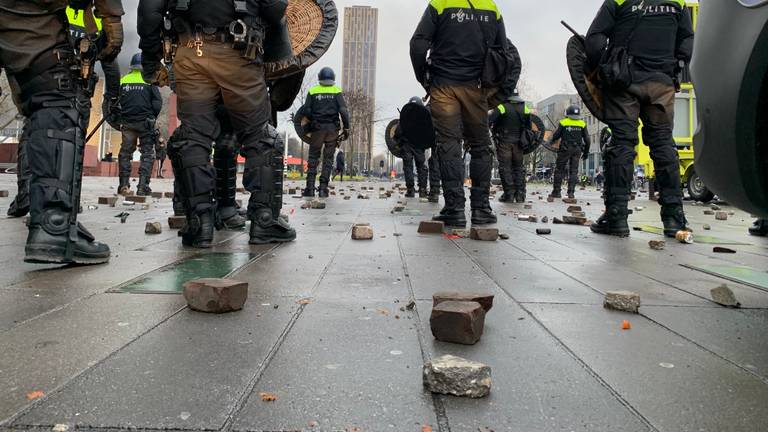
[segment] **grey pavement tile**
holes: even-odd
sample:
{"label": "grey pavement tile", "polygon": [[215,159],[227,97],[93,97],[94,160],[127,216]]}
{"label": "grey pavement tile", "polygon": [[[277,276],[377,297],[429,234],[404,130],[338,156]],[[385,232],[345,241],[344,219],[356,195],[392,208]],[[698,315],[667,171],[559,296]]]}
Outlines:
{"label": "grey pavement tile", "polygon": [[[341,430],[356,426],[365,431],[397,431],[418,430],[421,424],[436,426],[431,397],[423,389],[421,378],[422,360],[415,321],[404,315],[397,320],[394,316],[397,310],[387,303],[333,302],[323,300],[308,305],[254,389],[242,411],[236,417],[233,430],[244,431],[309,430],[309,422],[317,422],[317,429],[326,431]],[[259,392],[270,392],[277,396],[276,402],[262,402]]]}
{"label": "grey pavement tile", "polygon": [[39,391],[49,393],[64,384],[70,379],[106,357],[168,317],[185,305],[183,299],[178,296],[100,294],[51,313],[43,319],[31,321],[4,333],[0,334],[0,346],[9,348],[0,351],[0,422],[21,408],[29,404],[25,396],[28,392]]}
{"label": "grey pavement tile", "polygon": [[761,376],[768,382],[768,339],[765,334],[768,329],[768,310],[742,310],[726,308],[709,309],[695,308],[676,308],[647,306],[642,308],[642,314],[703,347]]}
{"label": "grey pavement tile", "polygon": [[492,369],[493,384],[490,396],[480,399],[441,397],[452,430],[461,431],[493,430],[497,432],[602,431],[608,432],[649,430],[642,420],[624,405],[523,310],[507,298],[497,297],[493,308],[486,316],[484,333],[480,342],[472,347],[434,341],[428,327],[428,313],[431,308],[431,302],[419,302],[418,306],[427,339],[427,349],[432,357],[451,354],[488,364]]}
{"label": "grey pavement tile", "polygon": [[[768,422],[768,412],[765,408],[765,402],[768,398],[768,385],[753,375],[699,348],[687,340],[674,334],[642,317],[606,310],[599,306],[561,305],[532,305],[528,307],[540,321],[590,368],[661,432],[716,431],[720,432],[757,431]],[[632,329],[627,331],[620,330],[623,319],[631,320]]]}
{"label": "grey pavement tile", "polygon": [[465,257],[411,256],[405,256],[414,294],[417,299],[431,299],[434,293],[442,291],[475,292],[490,292],[498,295],[502,293],[496,285],[480,268]]}
{"label": "grey pavement tile", "polygon": [[252,263],[244,267],[234,274],[232,278],[249,283],[249,297],[277,297],[281,296],[298,297],[309,296],[332,259],[334,255],[326,254],[311,255],[307,254],[295,254],[288,248],[279,248],[273,253],[269,253]]}
{"label": "grey pavement tile", "polygon": [[222,427],[295,312],[295,304],[274,309],[271,305],[262,305],[259,300],[250,299],[242,311],[223,315],[203,314],[186,309],[73,381],[60,391],[48,397],[13,423],[17,425],[48,425],[62,423],[85,427],[216,429]]}

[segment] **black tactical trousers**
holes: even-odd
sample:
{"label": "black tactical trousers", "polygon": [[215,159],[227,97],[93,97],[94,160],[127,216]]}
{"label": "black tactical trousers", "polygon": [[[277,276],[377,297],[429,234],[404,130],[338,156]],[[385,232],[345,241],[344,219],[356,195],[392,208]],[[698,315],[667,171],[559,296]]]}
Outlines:
{"label": "black tactical trousers", "polygon": [[182,124],[168,143],[168,153],[185,200],[187,212],[200,213],[214,207],[216,187],[216,172],[211,163],[212,144],[221,134],[220,122],[217,116],[217,107],[222,104],[228,113],[244,155],[254,160],[246,162],[246,176],[252,180],[244,185],[251,193],[249,204],[249,216],[258,209],[273,207],[281,190],[274,190],[272,159],[275,148],[263,145],[262,140],[267,134],[266,125],[270,116],[270,107],[263,65],[259,65],[244,58],[228,44],[204,39],[201,56],[196,56],[196,50],[188,39],[188,35],[183,35],[174,63],[179,117]]}
{"label": "black tactical trousers", "polygon": [[416,174],[418,178],[419,192],[427,192],[428,174],[428,169],[426,163],[424,151],[415,150],[409,146],[403,149],[403,168],[406,186],[409,190],[415,188],[414,163],[415,161]]}
{"label": "black tactical trousers", "polygon": [[429,184],[430,192],[434,190],[439,190],[441,187],[441,182],[440,165],[436,150],[433,149],[430,156],[428,160],[428,172]]}
{"label": "black tactical trousers", "polygon": [[63,60],[72,51],[68,41],[66,20],[61,13],[37,14],[16,13],[6,9],[0,9],[0,68],[4,68],[10,81],[14,100],[27,120],[24,129],[24,142],[22,151],[28,161],[30,205],[30,230],[41,228],[52,235],[64,235],[69,229],[69,217],[79,206],[77,193],[81,182],[85,131],[87,114],[90,110],[90,101],[72,80],[71,72]]}
{"label": "black tactical trousers", "polygon": [[566,177],[568,180],[567,193],[571,194],[575,193],[576,186],[578,182],[578,167],[580,159],[582,155],[581,149],[577,148],[565,148],[557,152],[556,167],[553,184],[553,191],[558,194],[561,190],[563,181]]}
{"label": "black tactical trousers", "polygon": [[524,169],[524,154],[522,148],[518,142],[511,140],[500,139],[496,147],[496,152],[499,165],[499,174],[504,192],[515,196],[516,197],[520,196],[524,197],[526,193],[526,181]]}
{"label": "black tactical trousers", "polygon": [[334,155],[336,148],[338,133],[337,129],[323,128],[318,130],[313,131],[310,142],[307,175],[307,187],[313,187],[318,170],[318,166],[322,158],[322,165],[320,177],[320,187],[328,186],[333,168],[334,159]]}
{"label": "black tactical trousers", "polygon": [[492,155],[488,121],[488,106],[486,92],[475,85],[469,85],[439,86],[432,89],[431,110],[437,135],[437,151],[439,156],[441,176],[446,208],[454,210],[464,209],[466,201],[463,186],[465,171],[463,154],[464,146],[468,147],[471,156],[470,173],[472,184],[470,201],[472,210],[490,208],[489,200],[492,163]]}
{"label": "black tactical trousers", "polygon": [[643,122],[643,141],[650,149],[650,154],[653,161],[660,196],[658,201],[662,206],[673,205],[682,205],[682,195],[679,158],[673,137],[675,91],[673,84],[651,81],[631,85],[626,91],[608,93],[605,98],[606,119],[614,134],[612,142],[605,152],[606,198],[619,197],[622,201],[630,196],[632,183],[635,152],[639,139],[638,132],[638,118]]}
{"label": "black tactical trousers", "polygon": [[150,123],[146,121],[144,122],[123,124],[122,129],[122,141],[118,159],[120,186],[128,186],[131,173],[133,154],[138,146],[141,156],[139,169],[140,185],[148,186],[155,158],[156,139],[154,126],[154,122]]}

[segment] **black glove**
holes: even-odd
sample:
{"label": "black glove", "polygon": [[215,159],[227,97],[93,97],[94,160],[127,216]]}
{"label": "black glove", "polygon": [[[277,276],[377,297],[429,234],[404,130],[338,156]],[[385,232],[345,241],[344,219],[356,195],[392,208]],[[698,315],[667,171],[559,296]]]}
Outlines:
{"label": "black glove", "polygon": [[106,41],[105,46],[98,55],[98,59],[102,61],[109,62],[113,62],[120,52],[124,39],[124,32],[120,16],[117,17],[106,17],[102,19],[102,29],[106,37]]}
{"label": "black glove", "polygon": [[339,142],[348,140],[350,132],[349,129],[344,129],[342,133],[340,134],[339,138]]}
{"label": "black glove", "polygon": [[168,72],[164,65],[159,61],[142,60],[142,77],[147,83],[161,87],[168,86],[170,82]]}
{"label": "black glove", "polygon": [[582,156],[582,160],[587,161],[589,157],[589,153],[587,151],[583,151]]}
{"label": "black glove", "polygon": [[119,122],[121,109],[119,102],[119,98],[115,97],[104,98],[102,106],[102,113],[106,120],[109,125],[114,129],[119,130],[120,126]]}

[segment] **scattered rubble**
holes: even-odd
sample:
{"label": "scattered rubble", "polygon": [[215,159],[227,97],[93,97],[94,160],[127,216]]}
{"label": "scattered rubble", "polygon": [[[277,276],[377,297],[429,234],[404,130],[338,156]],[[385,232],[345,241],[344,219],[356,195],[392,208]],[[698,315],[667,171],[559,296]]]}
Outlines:
{"label": "scattered rubble", "polygon": [[678,242],[686,244],[694,244],[693,233],[689,231],[681,230],[676,233],[676,237],[675,237]]}
{"label": "scattered rubble", "polygon": [[711,297],[714,302],[723,306],[737,308],[741,306],[732,290],[725,284],[724,284],[716,288],[710,290]]}
{"label": "scattered rubble", "polygon": [[581,206],[569,206],[566,211],[569,213],[578,212],[579,212],[583,211]]}
{"label": "scattered rubble", "polygon": [[640,297],[637,293],[626,291],[609,291],[605,294],[603,307],[610,309],[634,313],[638,313],[640,305]]}
{"label": "scattered rubble", "polygon": [[537,228],[536,230],[536,234],[539,235],[550,235],[551,233],[551,229],[547,228]]}
{"label": "scattered rubble", "polygon": [[484,323],[486,313],[483,307],[478,302],[470,301],[444,301],[433,307],[430,319],[430,326],[433,336],[439,341],[469,345],[474,345],[479,341],[483,333]]}
{"label": "scattered rubble", "polygon": [[724,247],[717,246],[713,248],[713,252],[716,253],[734,254],[738,252],[736,250]]}
{"label": "scattered rubble", "polygon": [[98,204],[101,205],[108,205],[111,207],[115,207],[118,201],[119,197],[115,196],[110,196],[112,197],[99,197],[98,200]]}
{"label": "scattered rubble", "polygon": [[184,216],[172,216],[168,218],[168,224],[170,229],[182,229],[186,222],[186,217]]}
{"label": "scattered rubble", "polygon": [[421,221],[418,228],[418,233],[425,234],[442,234],[444,229],[444,223],[440,221]]}
{"label": "scattered rubble", "polygon": [[209,313],[223,313],[235,311],[242,309],[247,298],[248,288],[248,283],[238,281],[230,279],[222,279],[207,278],[193,280],[186,282],[183,287],[183,295],[189,306],[192,310]]}
{"label": "scattered rubble", "polygon": [[508,234],[504,233],[499,233],[499,239],[503,240],[507,240],[511,238],[510,237]]}
{"label": "scattered rubble", "polygon": [[708,224],[704,224],[702,228],[703,228],[703,230],[707,231],[711,230],[711,226]]}
{"label": "scattered rubble", "polygon": [[147,222],[145,228],[145,234],[161,234],[162,232],[162,226],[160,222]]}
{"label": "scattered rubble", "polygon": [[578,225],[584,225],[588,222],[587,221],[586,217],[568,216],[563,216],[562,220],[565,224]]}
{"label": "scattered rubble", "polygon": [[719,211],[715,213],[715,216],[716,220],[723,221],[729,220],[728,219],[728,213],[723,211]]}
{"label": "scattered rubble", "polygon": [[326,207],[326,202],[324,201],[318,200],[314,200],[310,202],[310,205],[311,209],[325,209]]}
{"label": "scattered rubble", "polygon": [[0,190],[0,197],[2,198],[6,198],[10,195],[8,190]]}
{"label": "scattered rubble", "polygon": [[374,235],[372,227],[368,224],[357,224],[353,226],[352,233],[352,240],[373,240]]}
{"label": "scattered rubble", "polygon": [[148,197],[144,196],[133,195],[129,197],[125,197],[134,203],[142,203],[142,204],[147,202],[147,198]]}
{"label": "scattered rubble", "polygon": [[662,240],[650,240],[648,244],[651,249],[659,251],[664,250],[666,246],[666,241]]}
{"label": "scattered rubble", "polygon": [[424,385],[431,393],[445,394],[463,397],[480,398],[487,396],[490,392],[492,384],[491,373],[491,368],[487,365],[450,355],[445,355],[424,364],[423,371],[423,379]]}
{"label": "scattered rubble", "polygon": [[563,198],[562,201],[567,204],[577,204],[577,199],[573,198]]}
{"label": "scattered rubble", "polygon": [[499,236],[499,230],[496,228],[484,228],[472,227],[470,231],[470,237],[472,240],[487,241],[496,241]]}
{"label": "scattered rubble", "polygon": [[162,192],[152,192],[151,195],[151,197],[157,199],[161,199],[164,197],[164,193]]}

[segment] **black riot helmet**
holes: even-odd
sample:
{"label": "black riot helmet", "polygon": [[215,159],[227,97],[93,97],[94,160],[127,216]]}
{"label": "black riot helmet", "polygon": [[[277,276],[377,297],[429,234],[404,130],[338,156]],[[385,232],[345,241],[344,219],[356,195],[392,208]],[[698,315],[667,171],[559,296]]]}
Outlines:
{"label": "black riot helmet", "polygon": [[513,104],[524,104],[525,100],[521,97],[517,91],[515,91],[508,97],[508,101]]}
{"label": "black riot helmet", "polygon": [[424,105],[423,99],[417,96],[413,96],[415,97],[410,98],[409,103],[414,103],[420,105]]}
{"label": "black riot helmet", "polygon": [[581,108],[576,105],[572,105],[567,108],[566,113],[566,117],[576,120],[581,119]]}
{"label": "black riot helmet", "polygon": [[323,67],[320,71],[318,75],[318,79],[321,85],[334,85],[336,77],[335,73],[333,69],[329,67]]}

